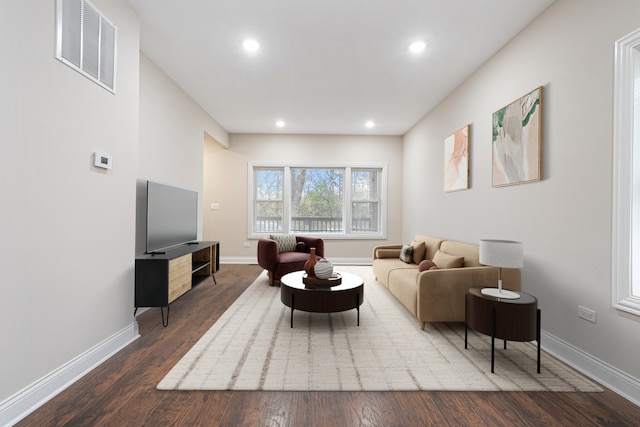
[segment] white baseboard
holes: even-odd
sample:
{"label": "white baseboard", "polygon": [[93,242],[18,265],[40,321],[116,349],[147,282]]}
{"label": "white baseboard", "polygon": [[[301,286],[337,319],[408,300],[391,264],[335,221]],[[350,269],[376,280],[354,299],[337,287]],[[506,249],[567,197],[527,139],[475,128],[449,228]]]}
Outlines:
{"label": "white baseboard", "polygon": [[[329,259],[333,265],[372,265],[372,260],[370,257],[362,258],[335,258],[333,257]],[[220,264],[257,264],[257,259],[254,255],[254,257],[220,257]]]}
{"label": "white baseboard", "polygon": [[541,331],[541,347],[550,354],[566,363],[582,373],[630,401],[636,405],[640,406],[640,380],[637,379],[614,367],[598,359],[576,347],[548,333]]}
{"label": "white baseboard", "polygon": [[0,403],[0,426],[11,426],[19,421],[65,389],[116,353],[139,337],[137,321],[86,351],[19,392]]}

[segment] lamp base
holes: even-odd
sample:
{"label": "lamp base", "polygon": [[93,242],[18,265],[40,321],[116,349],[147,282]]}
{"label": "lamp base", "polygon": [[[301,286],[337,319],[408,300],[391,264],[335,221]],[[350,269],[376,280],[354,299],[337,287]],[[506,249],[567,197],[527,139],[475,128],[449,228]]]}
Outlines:
{"label": "lamp base", "polygon": [[520,295],[514,292],[508,290],[496,288],[484,288],[480,291],[483,295],[497,298],[510,299],[519,299]]}

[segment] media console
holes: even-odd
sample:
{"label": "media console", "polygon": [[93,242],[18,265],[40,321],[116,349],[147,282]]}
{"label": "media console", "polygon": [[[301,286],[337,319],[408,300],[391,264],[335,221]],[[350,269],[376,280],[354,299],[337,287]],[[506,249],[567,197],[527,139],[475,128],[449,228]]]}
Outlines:
{"label": "media console", "polygon": [[[168,249],[164,252],[138,256],[135,261],[135,307],[134,316],[139,307],[160,307],[163,325],[167,327],[169,319],[169,307],[172,302],[209,276],[213,276],[214,283],[216,283],[214,274],[219,270],[219,242],[211,241],[186,244]],[[164,310],[165,306],[167,313],[165,321]]]}

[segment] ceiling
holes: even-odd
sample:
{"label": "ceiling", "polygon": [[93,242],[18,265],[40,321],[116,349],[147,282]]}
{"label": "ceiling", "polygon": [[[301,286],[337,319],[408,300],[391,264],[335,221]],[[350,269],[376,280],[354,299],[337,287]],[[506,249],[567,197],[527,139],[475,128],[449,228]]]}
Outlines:
{"label": "ceiling", "polygon": [[[402,135],[549,6],[554,0],[182,0],[128,0],[141,18],[141,50],[224,128],[231,133],[348,134]],[[241,45],[247,37],[260,42],[260,50],[252,53],[246,52]],[[421,54],[412,54],[407,48],[414,40],[423,40],[427,46]],[[275,127],[278,119],[287,123],[281,128]],[[376,124],[370,128],[364,126],[369,119]]]}

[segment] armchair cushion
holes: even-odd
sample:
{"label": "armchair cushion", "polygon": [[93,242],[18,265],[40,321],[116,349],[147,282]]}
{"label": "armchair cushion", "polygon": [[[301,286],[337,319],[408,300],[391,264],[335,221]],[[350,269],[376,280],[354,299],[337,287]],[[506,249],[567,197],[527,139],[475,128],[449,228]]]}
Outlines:
{"label": "armchair cushion", "polygon": [[270,236],[271,239],[276,241],[278,248],[278,253],[295,251],[297,243],[296,236],[291,234],[275,234]]}

